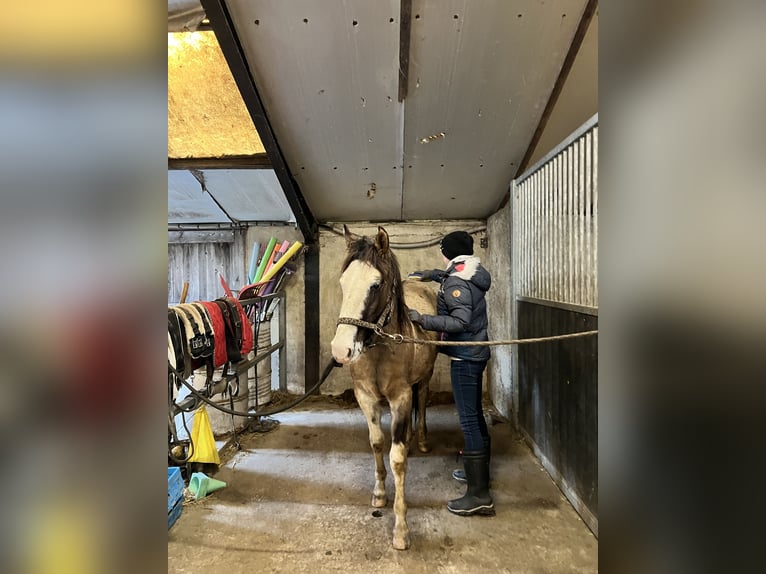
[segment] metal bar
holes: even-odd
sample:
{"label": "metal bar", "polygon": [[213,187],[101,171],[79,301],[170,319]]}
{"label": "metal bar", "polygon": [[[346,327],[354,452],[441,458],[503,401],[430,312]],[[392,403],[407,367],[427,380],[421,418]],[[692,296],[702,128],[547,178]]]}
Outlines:
{"label": "metal bar", "polygon": [[519,239],[519,243],[515,252],[516,260],[516,267],[520,277],[516,292],[518,293],[525,292],[527,279],[527,258],[523,257],[526,251],[527,235],[527,227],[525,207],[526,202],[526,198],[523,187],[518,185],[514,180],[513,184],[516,195],[510,198],[516,201],[516,219],[517,223],[520,227],[518,235]]}
{"label": "metal bar", "polygon": [[521,175],[515,179],[521,183],[530,177],[540,169],[544,165],[554,157],[559,154],[582,136],[586,132],[590,130],[598,124],[598,113],[596,113],[574,131],[555,147]]}
{"label": "metal bar", "polygon": [[535,132],[516,173],[516,178],[521,179],[519,175],[527,166],[537,146],[560,95],[583,41],[598,4],[597,0],[588,0],[559,73],[545,107]]}
{"label": "metal bar", "polygon": [[548,266],[548,297],[555,300],[555,266],[554,262],[555,250],[555,200],[553,180],[553,163],[549,163],[547,168],[546,187],[546,194],[548,198],[549,213],[548,218]]}
{"label": "metal bar", "polygon": [[168,223],[168,231],[188,231],[197,230],[201,231],[208,230],[241,230],[250,226],[269,227],[295,227],[294,222],[284,221],[254,220],[238,220],[237,224],[231,223]]}
{"label": "metal bar", "polygon": [[572,268],[570,272],[570,277],[571,293],[568,302],[576,302],[578,289],[577,284],[577,273],[579,266],[578,256],[579,242],[578,232],[579,232],[578,208],[579,196],[579,190],[577,184],[577,146],[576,141],[571,144],[570,151],[571,170],[570,177],[572,189],[573,211],[573,239],[571,255],[572,259]]}
{"label": "metal bar", "polygon": [[585,304],[584,295],[584,288],[586,275],[585,262],[585,224],[586,220],[585,211],[585,198],[584,155],[584,142],[580,140],[576,143],[578,150],[578,171],[579,205],[580,229],[579,238],[580,242],[578,251],[579,263],[579,291],[576,303],[581,304]]}
{"label": "metal bar", "polygon": [[239,300],[240,304],[244,306],[257,304],[258,302],[267,301],[272,299],[281,297],[283,295],[279,292],[266,295],[261,295],[251,298],[243,299]]}
{"label": "metal bar", "polygon": [[545,234],[544,187],[542,181],[542,170],[536,175],[537,189],[537,199],[539,210],[538,226],[539,246],[536,255],[537,265],[540,270],[540,276],[539,287],[537,291],[538,296],[543,296],[544,292],[545,269],[544,268],[544,244]]}
{"label": "metal bar", "polygon": [[540,271],[540,278],[537,292],[541,297],[544,292],[543,289],[545,277],[544,261],[544,236],[545,232],[544,191],[544,187],[542,181],[542,171],[536,175],[537,189],[537,200],[539,212],[538,221],[538,233],[539,243],[536,255],[536,264]]}
{"label": "metal bar", "polygon": [[541,191],[543,207],[543,241],[542,266],[544,271],[543,294],[544,298],[550,299],[550,196],[548,182],[548,177],[550,162],[541,171]]}
{"label": "metal bar", "polygon": [[279,358],[279,390],[282,392],[287,392],[287,379],[286,375],[287,365],[286,327],[287,323],[286,316],[287,303],[286,298],[286,293],[282,292],[280,299],[278,303],[279,307],[278,323],[279,333],[279,342],[285,345],[280,349]]}
{"label": "metal bar", "polygon": [[303,236],[305,245],[310,245],[316,241],[317,223],[288,167],[271,126],[239,40],[224,0],[200,0],[203,6],[227,62],[264,147],[272,162],[275,173]]}
{"label": "metal bar", "polygon": [[234,230],[199,230],[177,231],[169,230],[168,235],[168,244],[210,243],[233,243],[235,239],[235,235]]}
{"label": "metal bar", "polygon": [[305,329],[304,370],[304,384],[306,393],[318,381],[320,372],[319,360],[320,356],[320,326],[319,322],[320,306],[319,289],[320,285],[319,264],[319,242],[310,246],[304,255],[304,281],[305,285],[304,296]]}
{"label": "metal bar", "polygon": [[533,268],[532,245],[533,240],[532,227],[532,193],[530,179],[520,187],[523,194],[524,203],[523,212],[525,218],[526,238],[524,246],[524,250],[522,257],[524,258],[526,270],[526,278],[523,293],[530,293],[532,288],[533,275]]}
{"label": "metal bar", "polygon": [[273,169],[271,161],[266,153],[261,154],[216,157],[176,158],[168,158],[168,170],[188,170],[192,169],[201,170],[226,169]]}
{"label": "metal bar", "polygon": [[592,292],[591,286],[593,273],[592,256],[592,176],[592,153],[591,149],[592,141],[592,134],[589,132],[584,135],[585,145],[585,216],[586,221],[585,228],[586,237],[585,242],[585,293],[584,304],[591,306],[593,305]]}
{"label": "metal bar", "polygon": [[534,266],[533,270],[535,275],[532,284],[532,289],[528,290],[531,295],[539,295],[540,275],[540,265],[537,265],[540,251],[540,203],[538,195],[538,185],[539,175],[537,173],[532,179],[532,199],[534,206],[532,213],[532,224],[534,231],[534,243],[531,260]]}
{"label": "metal bar", "polygon": [[577,235],[577,267],[575,270],[576,276],[575,278],[577,290],[573,303],[583,305],[583,280],[585,259],[584,255],[585,241],[585,191],[583,188],[583,159],[582,154],[583,150],[582,142],[579,140],[575,142],[575,161],[576,163],[575,174],[578,198],[577,213],[579,227],[579,231]]}
{"label": "metal bar", "polygon": [[[523,262],[519,259],[522,252],[522,246],[519,239],[525,231],[525,225],[521,230],[519,227],[524,217],[523,207],[525,198],[522,194],[522,189],[512,180],[511,185],[511,219],[512,223],[511,234],[511,254],[512,272],[510,304],[510,319],[511,323],[510,334],[512,339],[516,339],[518,335],[518,319],[516,299],[521,288],[519,275]],[[519,424],[518,417],[519,395],[518,378],[518,345],[513,345],[511,349],[511,409],[514,427],[518,428]]]}
{"label": "metal bar", "polygon": [[556,198],[556,251],[555,255],[556,277],[556,288],[555,297],[556,301],[566,301],[561,284],[564,278],[564,274],[561,269],[562,257],[562,243],[561,238],[563,231],[561,201],[561,157],[557,155],[553,162],[555,168],[554,191]]}
{"label": "metal bar", "polygon": [[594,240],[593,238],[594,248],[593,266],[594,272],[594,304],[598,307],[598,219],[598,154],[598,126],[594,126],[593,133],[593,144],[594,148],[593,161],[593,206],[594,228]]}
{"label": "metal bar", "polygon": [[568,251],[567,286],[567,296],[566,300],[571,302],[573,299],[574,249],[575,241],[575,222],[574,217],[575,213],[574,204],[574,194],[572,176],[573,171],[572,166],[572,149],[568,147],[565,153],[566,157],[566,180],[568,199],[569,222],[570,222],[568,242]]}
{"label": "metal bar", "polygon": [[[251,368],[264,359],[268,357],[275,351],[281,349],[284,345],[283,341],[266,348],[263,353],[257,355],[252,359],[245,360],[235,365],[236,372],[223,377],[212,386],[212,392],[208,393],[208,388],[198,389],[196,390],[208,399],[222,392],[227,386],[230,381],[236,378],[244,372],[245,374]],[[194,408],[202,402],[195,395],[189,395],[180,403],[173,405],[173,418],[181,412]]]}
{"label": "metal bar", "polygon": [[557,186],[559,190],[560,205],[559,214],[561,226],[559,241],[559,267],[560,271],[559,288],[559,300],[566,301],[565,287],[566,273],[565,267],[566,265],[566,253],[565,248],[567,229],[566,197],[564,186],[564,157],[560,154],[556,159],[558,166],[558,175]]}
{"label": "metal bar", "polygon": [[577,304],[543,299],[526,296],[518,296],[516,301],[527,302],[545,306],[552,307],[564,310],[576,312],[594,316],[598,316],[598,307]]}

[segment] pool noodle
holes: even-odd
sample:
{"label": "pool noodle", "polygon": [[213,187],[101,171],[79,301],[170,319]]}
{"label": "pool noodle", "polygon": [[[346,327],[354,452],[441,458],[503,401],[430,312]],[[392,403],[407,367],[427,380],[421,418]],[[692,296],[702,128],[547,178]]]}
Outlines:
{"label": "pool noodle", "polygon": [[263,256],[259,265],[253,282],[256,283],[260,282],[261,280],[272,252],[277,241],[276,237],[271,237],[264,252]]}
{"label": "pool noodle", "polygon": [[280,258],[278,262],[274,264],[268,272],[261,277],[261,282],[265,282],[274,277],[279,270],[289,261],[291,257],[297,253],[303,245],[300,241],[297,241],[292,244],[285,254]]}
{"label": "pool noodle", "polygon": [[248,274],[248,282],[253,283],[254,279],[258,261],[260,249],[260,243],[256,241],[253,243],[253,247]]}

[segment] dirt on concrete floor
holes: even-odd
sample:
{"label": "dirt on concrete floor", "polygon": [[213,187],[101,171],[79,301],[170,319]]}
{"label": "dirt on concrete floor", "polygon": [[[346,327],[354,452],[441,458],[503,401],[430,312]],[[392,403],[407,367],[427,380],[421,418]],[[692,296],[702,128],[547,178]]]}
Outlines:
{"label": "dirt on concrete floor", "polygon": [[[369,505],[374,478],[374,465],[363,414],[343,400],[314,397],[299,407],[272,417],[280,423],[268,433],[247,433],[239,437],[242,450],[227,456],[215,477],[226,482],[228,486],[199,501],[187,503],[168,537],[168,572],[277,573],[354,572],[377,573],[406,572],[410,574],[473,572],[492,573],[597,573],[597,541],[520,438],[514,435],[509,424],[492,416],[492,489],[497,514],[493,517],[459,517],[447,512],[446,501],[461,496],[466,488],[450,478],[462,440],[454,405],[438,405],[428,408],[430,453],[422,454],[412,445],[406,484],[411,547],[406,551],[396,551],[391,545],[393,522],[393,477],[389,470],[387,481],[389,504],[378,511]],[[382,419],[386,430],[390,420],[386,414]]]}

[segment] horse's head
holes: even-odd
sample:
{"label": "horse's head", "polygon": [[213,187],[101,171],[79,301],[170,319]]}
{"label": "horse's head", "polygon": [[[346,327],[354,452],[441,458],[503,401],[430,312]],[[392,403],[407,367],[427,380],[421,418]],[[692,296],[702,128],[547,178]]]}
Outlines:
{"label": "horse's head", "polygon": [[[395,257],[389,248],[388,234],[382,227],[378,227],[378,232],[374,239],[353,235],[344,224],[344,235],[347,246],[347,255],[341,269],[340,282],[343,296],[340,312],[340,317],[360,320],[375,324],[381,321],[387,322],[391,317],[385,317],[386,313],[401,313],[402,288],[398,264]],[[351,362],[358,358],[366,344],[374,334],[371,329],[348,324],[339,324],[331,344],[333,357],[342,364]]]}

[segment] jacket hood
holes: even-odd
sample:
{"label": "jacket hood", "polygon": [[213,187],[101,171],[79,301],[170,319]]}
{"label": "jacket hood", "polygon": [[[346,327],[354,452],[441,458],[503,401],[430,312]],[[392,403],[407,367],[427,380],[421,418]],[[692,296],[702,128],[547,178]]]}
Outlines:
{"label": "jacket hood", "polygon": [[485,292],[489,290],[491,283],[491,277],[488,271],[484,269],[478,257],[474,256],[461,255],[454,258],[450,261],[446,271],[449,276],[454,276],[472,283],[481,290]]}

